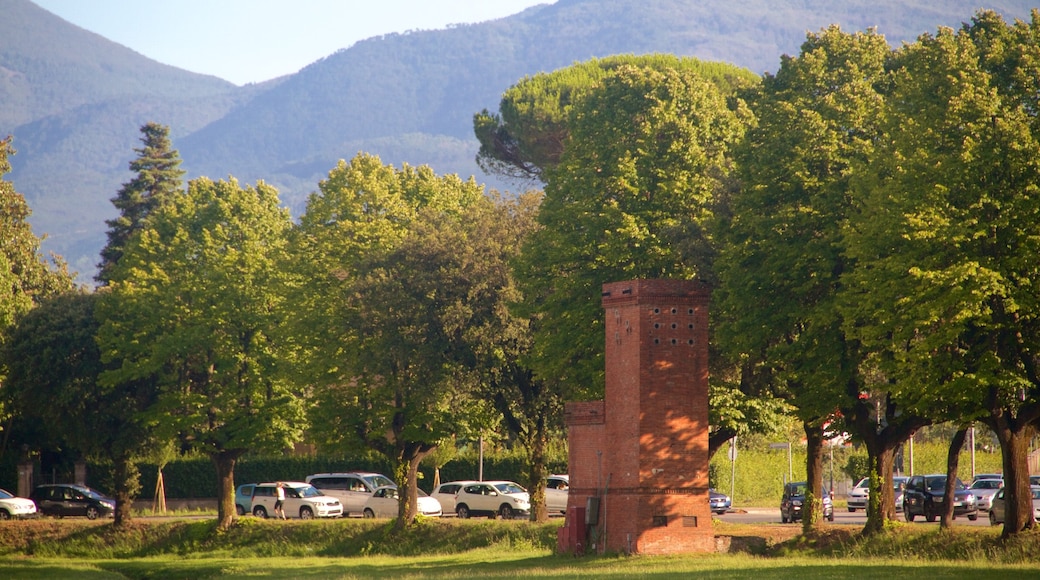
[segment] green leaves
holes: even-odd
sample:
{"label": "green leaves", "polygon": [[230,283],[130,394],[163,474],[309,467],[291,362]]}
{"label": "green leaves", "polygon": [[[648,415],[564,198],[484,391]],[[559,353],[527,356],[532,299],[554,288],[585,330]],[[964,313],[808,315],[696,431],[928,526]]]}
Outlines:
{"label": "green leaves", "polygon": [[299,438],[304,426],[303,408],[293,383],[280,373],[278,363],[287,350],[274,340],[284,291],[280,266],[285,263],[286,236],[291,225],[287,211],[279,206],[276,190],[262,183],[244,188],[234,181],[213,182],[203,178],[191,182],[185,195],[172,197],[153,211],[112,272],[111,292],[105,294],[100,308],[104,321],[98,337],[106,360],[119,365],[101,376],[107,384],[153,377],[161,387],[160,403],[150,412],[168,436],[184,436],[199,450],[210,453],[242,449],[279,449]]}

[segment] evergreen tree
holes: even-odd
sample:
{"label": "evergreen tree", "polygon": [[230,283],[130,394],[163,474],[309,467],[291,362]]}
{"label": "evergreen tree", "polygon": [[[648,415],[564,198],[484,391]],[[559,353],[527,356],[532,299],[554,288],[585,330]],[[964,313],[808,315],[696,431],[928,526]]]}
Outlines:
{"label": "evergreen tree", "polygon": [[181,191],[184,171],[179,168],[181,160],[177,151],[171,148],[168,126],[150,122],[141,127],[143,148],[134,148],[139,157],[129,164],[130,170],[138,173],[131,181],[124,183],[117,195],[111,201],[121,214],[117,218],[105,221],[108,226],[108,242],[101,252],[102,261],[98,265],[99,270],[94,280],[106,286],[110,280],[113,266],[121,258],[129,240],[141,227],[142,222],[164,198]]}

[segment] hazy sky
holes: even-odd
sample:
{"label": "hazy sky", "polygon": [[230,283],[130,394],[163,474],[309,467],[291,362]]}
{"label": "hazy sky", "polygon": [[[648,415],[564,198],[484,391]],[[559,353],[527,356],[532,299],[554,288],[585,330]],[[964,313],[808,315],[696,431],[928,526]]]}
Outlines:
{"label": "hazy sky", "polygon": [[536,4],[552,4],[556,0],[33,0],[36,4],[68,21],[155,60],[194,72],[214,75],[237,84],[262,81],[295,72],[309,64],[363,39],[394,32],[441,29],[450,24],[473,23],[509,16]]}

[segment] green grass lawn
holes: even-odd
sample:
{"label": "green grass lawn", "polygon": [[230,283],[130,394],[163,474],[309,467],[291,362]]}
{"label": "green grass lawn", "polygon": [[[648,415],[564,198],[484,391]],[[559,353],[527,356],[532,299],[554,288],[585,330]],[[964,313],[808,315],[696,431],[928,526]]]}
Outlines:
{"label": "green grass lawn", "polygon": [[803,556],[772,558],[744,555],[711,555],[571,558],[533,550],[506,551],[497,548],[476,550],[458,554],[408,557],[392,556],[371,556],[347,558],[290,557],[282,558],[159,557],[126,560],[70,561],[64,559],[0,558],[0,576],[13,579],[94,578],[202,579],[213,578],[389,578],[396,579],[425,578],[658,578],[749,578],[765,574],[771,580],[792,579],[905,578],[915,576],[933,578],[1037,578],[1040,573],[1035,565],[995,565],[984,562],[929,562],[912,560],[888,562],[878,560],[818,558]]}
{"label": "green grass lawn", "polygon": [[229,531],[217,531],[214,520],[136,522],[127,530],[115,531],[109,523],[50,519],[0,523],[0,578],[138,578],[142,579],[275,578],[716,578],[822,579],[843,578],[1040,578],[1040,531],[1026,532],[1011,541],[1001,541],[997,528],[965,527],[948,531],[895,523],[888,532],[868,538],[859,537],[857,526],[825,526],[820,535],[809,538],[798,536],[799,528],[776,524],[746,525],[718,523],[715,534],[760,538],[762,549],[752,552],[666,556],[589,556],[578,558],[552,553],[559,521],[539,525],[523,521],[452,520],[424,521],[400,533],[387,520],[279,521],[244,518]]}

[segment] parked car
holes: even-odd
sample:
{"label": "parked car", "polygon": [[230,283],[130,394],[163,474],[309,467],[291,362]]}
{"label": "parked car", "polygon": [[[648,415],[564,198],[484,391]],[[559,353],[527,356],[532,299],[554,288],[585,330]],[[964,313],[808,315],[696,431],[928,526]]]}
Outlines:
{"label": "parked car", "polygon": [[[921,515],[929,522],[934,522],[943,512],[946,478],[945,474],[928,475],[913,476],[908,480],[904,498],[904,514],[906,521],[913,522],[916,516]],[[969,520],[975,521],[978,516],[976,498],[958,478],[954,487],[954,517],[967,516]]]}
{"label": "parked car", "polygon": [[[993,497],[991,507],[989,511],[989,518],[991,525],[997,525],[1005,522],[1006,513],[1005,488],[1000,488]],[[1032,497],[1033,513],[1034,520],[1040,521],[1040,485],[1031,485],[1030,488]]]}
{"label": "parked car", "polygon": [[[311,519],[317,517],[340,517],[343,512],[341,503],[337,498],[325,495],[313,486],[304,482],[291,482],[282,482],[285,494],[282,508],[287,518],[298,517],[302,519]],[[277,497],[277,483],[262,483],[254,486],[252,498],[251,512],[254,516],[265,518],[275,515],[274,505]]]}
{"label": "parked car", "polygon": [[[791,482],[785,485],[782,496],[780,508],[782,523],[794,522],[800,520],[802,516],[802,511],[805,500],[805,495],[807,488],[807,482],[802,481],[798,482]],[[833,503],[828,490],[824,489],[822,502],[824,507],[822,511],[824,519],[834,522]]]}
{"label": "parked car", "polygon": [[91,520],[112,515],[115,509],[115,500],[104,495],[98,491],[86,486],[74,484],[44,484],[36,487],[29,498],[36,504],[39,513],[60,517],[69,516],[85,516]]}
{"label": "parked car", "polygon": [[999,479],[976,479],[968,489],[975,495],[977,508],[981,510],[990,510],[993,498],[996,494],[1003,486],[1003,481]]}
{"label": "parked car", "polygon": [[382,474],[365,472],[346,472],[342,473],[328,473],[314,474],[306,476],[305,481],[327,495],[337,498],[341,503],[344,517],[355,514],[362,515],[365,504],[377,488],[396,485],[394,481]]}
{"label": "parked car", "polygon": [[237,487],[235,497],[236,510],[237,514],[241,516],[251,512],[251,509],[253,490],[256,484],[244,484]]}
{"label": "parked car", "polygon": [[37,508],[35,503],[30,499],[18,497],[4,489],[0,489],[0,520],[6,520],[14,518],[23,518],[32,516],[37,513]]}
{"label": "parked car", "polygon": [[455,510],[458,518],[466,518],[476,515],[484,515],[492,519],[499,515],[505,518],[528,514],[530,510],[529,494],[524,488],[513,482],[505,481],[486,481],[471,483],[463,486],[457,494]]}
{"label": "parked car", "polygon": [[565,514],[567,509],[569,493],[569,475],[552,475],[547,478],[546,485],[545,498],[547,509],[550,514]]}
{"label": "parked car", "polygon": [[478,482],[469,480],[446,482],[438,485],[431,494],[431,497],[437,499],[441,506],[443,515],[456,514],[456,496],[463,486]]}
{"label": "parked car", "polygon": [[869,498],[869,491],[870,479],[867,477],[860,480],[847,494],[847,508],[849,512],[854,512],[858,509],[866,509]]}
{"label": "parked car", "polygon": [[1003,474],[999,473],[978,473],[973,478],[972,483],[982,479],[993,479],[1003,481]]}
{"label": "parked car", "polygon": [[[399,512],[399,495],[397,486],[384,486],[376,489],[363,508],[363,517],[370,518],[397,517]],[[439,517],[443,514],[441,504],[434,498],[426,494],[422,489],[418,489],[417,508],[419,514],[430,517]]]}
{"label": "parked car", "polygon": [[903,511],[904,500],[906,484],[910,478],[906,476],[894,476],[893,481],[894,495],[895,511],[898,513]]}
{"label": "parked car", "polygon": [[712,512],[721,515],[727,512],[731,507],[731,500],[729,496],[713,489],[709,489],[709,497],[710,508]]}

